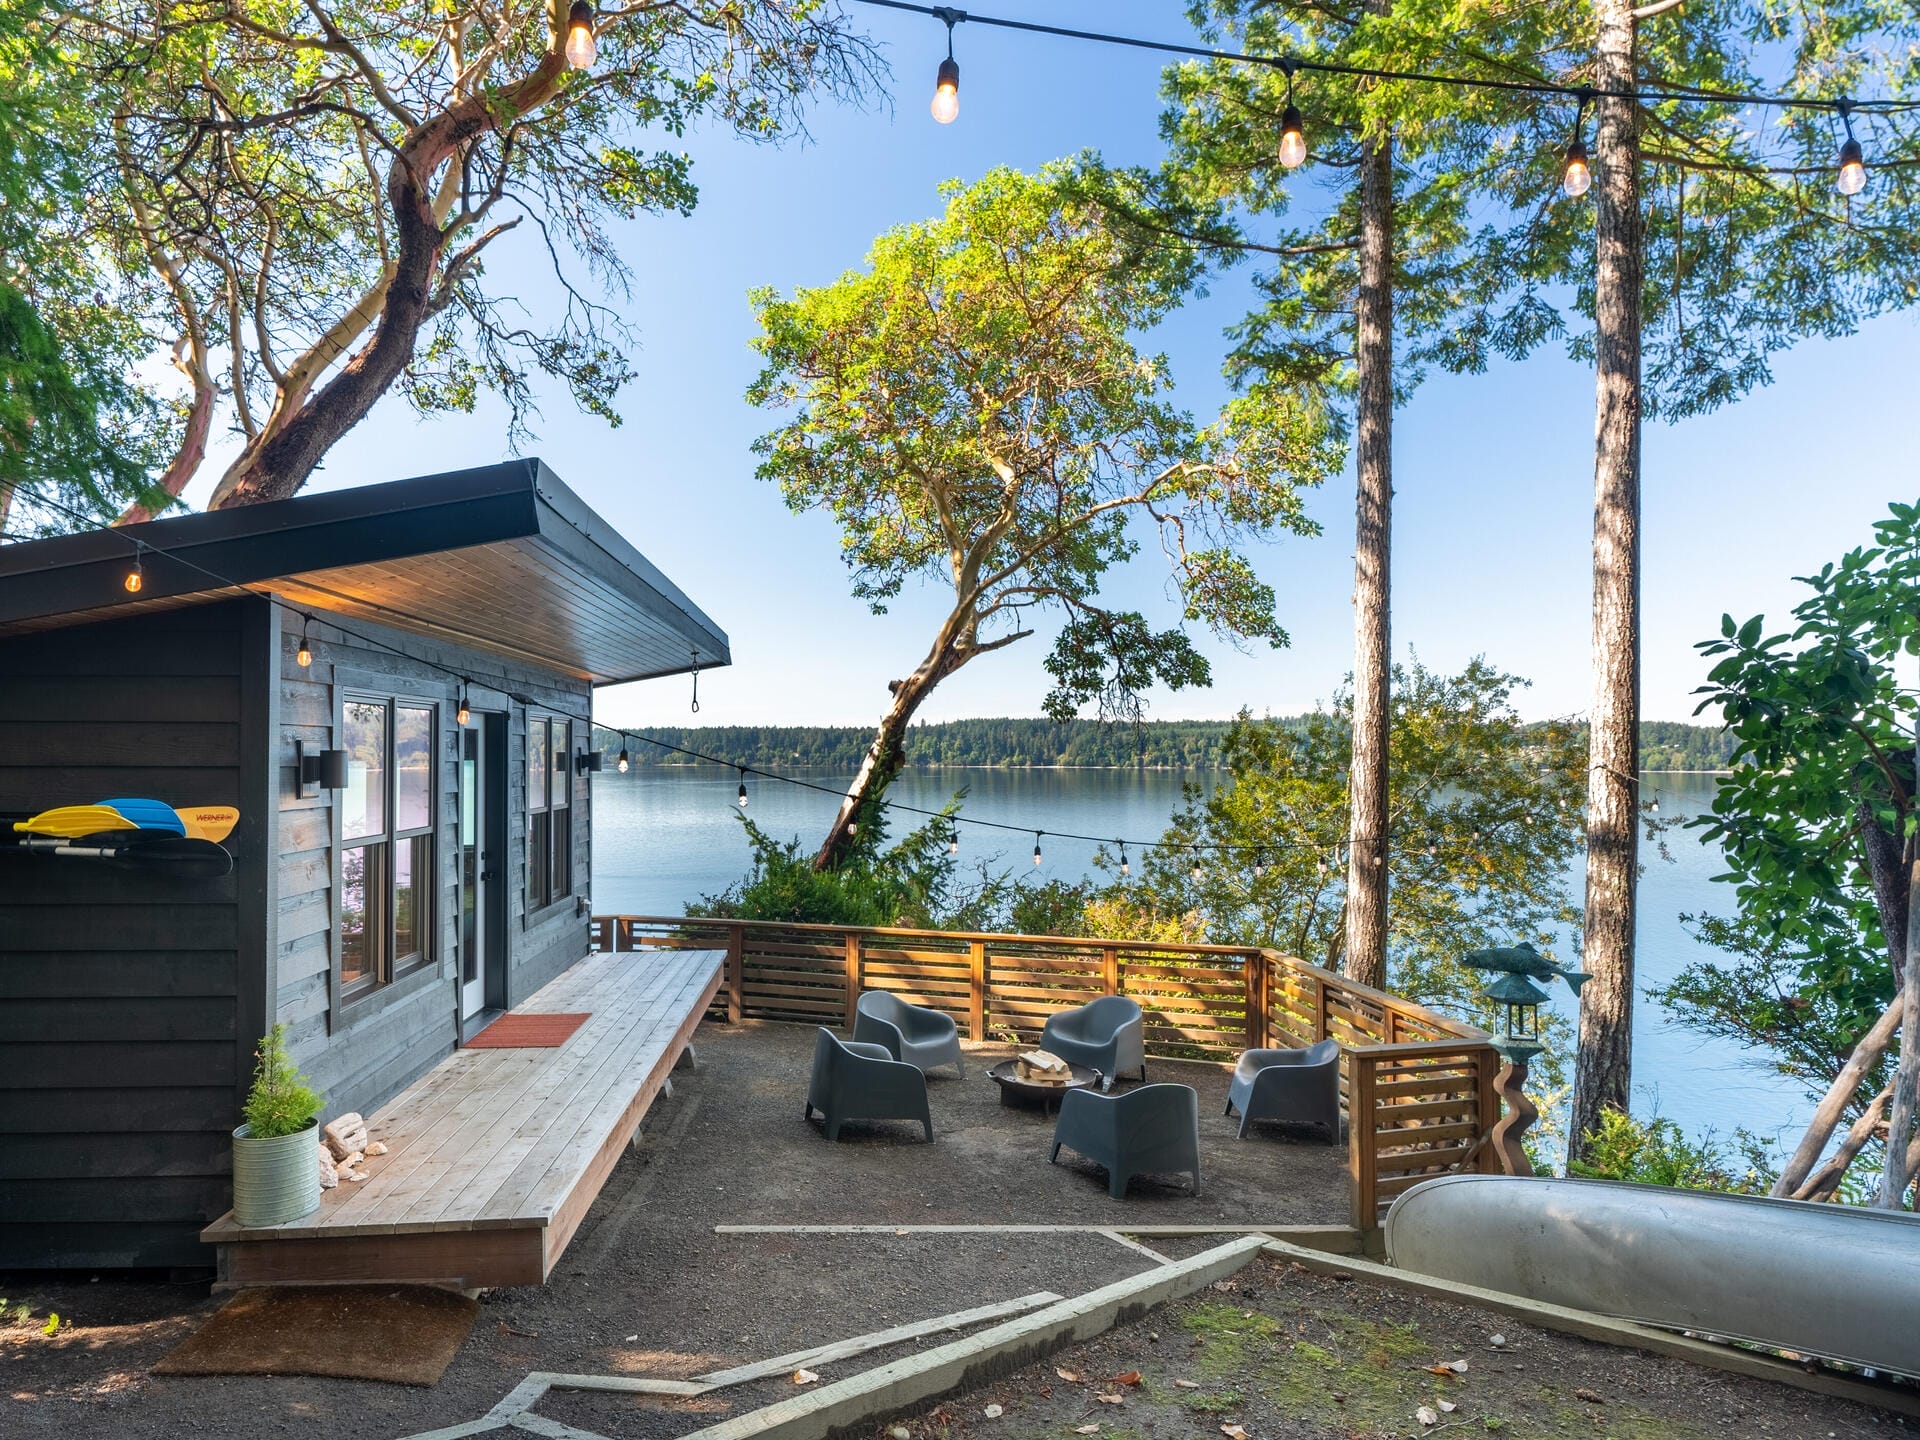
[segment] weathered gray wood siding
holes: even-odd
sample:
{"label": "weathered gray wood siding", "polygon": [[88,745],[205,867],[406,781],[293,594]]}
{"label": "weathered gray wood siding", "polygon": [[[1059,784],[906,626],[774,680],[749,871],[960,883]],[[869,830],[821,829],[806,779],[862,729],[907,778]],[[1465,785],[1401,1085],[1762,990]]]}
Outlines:
{"label": "weathered gray wood siding", "polygon": [[[470,705],[508,713],[508,908],[506,934],[508,1004],[517,1003],[588,952],[589,921],[572,901],[529,918],[525,911],[527,706],[510,697],[528,696],[539,711],[584,716],[592,703],[587,684],[353,620],[345,633],[318,616],[307,632],[314,661],[304,669],[295,660],[302,626],[296,616],[284,624],[280,647],[280,849],[276,1012],[288,1025],[296,1059],[328,1097],[328,1113],[372,1109],[452,1051],[458,1040],[457,948],[458,856],[457,685],[438,666],[472,677]],[[331,793],[298,799],[292,771],[294,740],[319,749],[337,743],[342,694],[350,692],[433,700],[438,705],[435,960],[369,995],[341,1005],[333,992],[334,891],[339,882],[338,833]],[[590,872],[590,810],[585,779],[576,779],[574,793],[575,891],[584,896]]]}
{"label": "weathered gray wood siding", "polygon": [[265,784],[248,784],[247,760],[265,754],[265,715],[246,692],[264,690],[271,644],[268,607],[239,601],[0,640],[0,810],[29,811],[120,796],[241,806],[243,819],[230,840],[237,870],[223,880],[194,882],[86,861],[0,856],[0,1268],[156,1266],[206,1263],[197,1232],[229,1206],[230,1133],[263,1012],[263,896],[271,892]]}

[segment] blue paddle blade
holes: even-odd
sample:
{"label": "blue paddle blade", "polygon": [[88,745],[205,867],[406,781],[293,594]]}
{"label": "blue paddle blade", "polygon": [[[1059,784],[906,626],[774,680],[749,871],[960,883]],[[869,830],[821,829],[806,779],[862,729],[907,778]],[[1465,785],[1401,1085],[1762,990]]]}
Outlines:
{"label": "blue paddle blade", "polygon": [[141,798],[117,798],[98,802],[115,810],[127,820],[142,830],[163,831],[182,836],[186,834],[185,825],[173,808],[157,800]]}

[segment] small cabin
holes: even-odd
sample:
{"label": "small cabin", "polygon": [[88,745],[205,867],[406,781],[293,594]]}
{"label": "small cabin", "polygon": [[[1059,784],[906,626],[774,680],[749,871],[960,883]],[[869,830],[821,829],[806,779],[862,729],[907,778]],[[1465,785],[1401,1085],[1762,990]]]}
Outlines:
{"label": "small cabin", "polygon": [[727,635],[537,460],[517,462],[0,547],[0,811],[14,817],[121,796],[238,809],[229,874],[215,880],[8,849],[0,855],[0,1268],[207,1266],[213,1255],[200,1233],[230,1206],[230,1144],[260,1034],[284,1020],[295,1057],[335,1113],[373,1110],[454,1052],[480,1028],[589,954],[594,688],[728,665]]}

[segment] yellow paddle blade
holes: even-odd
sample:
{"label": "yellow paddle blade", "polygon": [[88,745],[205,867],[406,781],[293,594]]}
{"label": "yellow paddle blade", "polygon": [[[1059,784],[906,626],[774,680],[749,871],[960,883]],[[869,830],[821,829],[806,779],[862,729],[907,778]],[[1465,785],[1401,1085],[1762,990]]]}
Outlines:
{"label": "yellow paddle blade", "polygon": [[128,830],[139,828],[113,808],[99,805],[78,805],[50,809],[14,825],[16,831],[53,836],[70,837],[116,830]]}
{"label": "yellow paddle blade", "polygon": [[215,842],[223,841],[236,825],[239,818],[239,809],[228,806],[201,806],[188,808],[175,807],[175,813],[185,826],[188,837]]}

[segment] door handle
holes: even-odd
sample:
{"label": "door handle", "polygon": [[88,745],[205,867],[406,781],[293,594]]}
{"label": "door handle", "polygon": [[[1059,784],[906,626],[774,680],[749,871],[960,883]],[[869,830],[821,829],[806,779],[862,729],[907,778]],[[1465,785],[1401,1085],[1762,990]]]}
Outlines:
{"label": "door handle", "polygon": [[482,869],[479,874],[479,878],[484,881],[492,881],[498,879],[498,872],[491,869]]}

